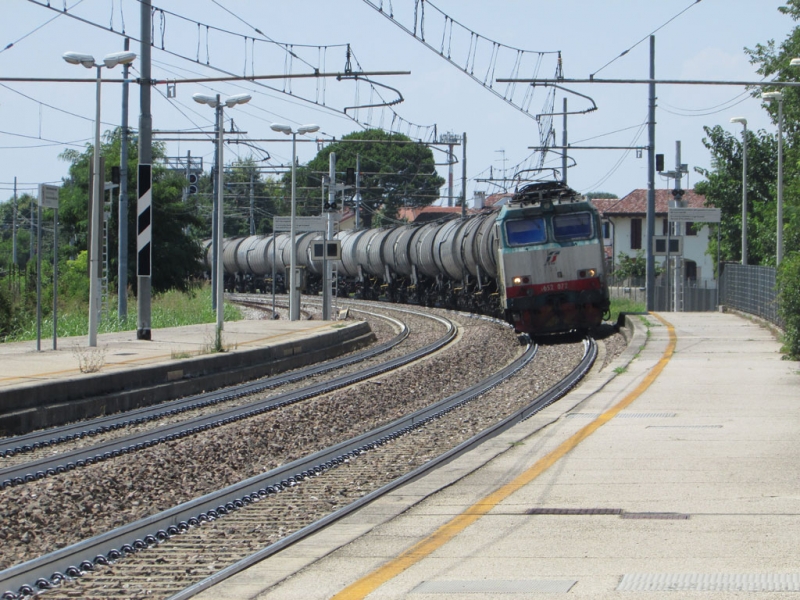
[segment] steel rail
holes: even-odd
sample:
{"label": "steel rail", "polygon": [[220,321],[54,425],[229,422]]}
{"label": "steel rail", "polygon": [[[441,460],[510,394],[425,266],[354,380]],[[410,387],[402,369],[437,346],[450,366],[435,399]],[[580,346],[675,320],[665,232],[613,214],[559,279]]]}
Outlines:
{"label": "steel rail", "polygon": [[[429,461],[410,472],[302,529],[297,531],[244,559],[169,597],[168,600],[186,600],[296,543],[396,489],[421,477],[453,460],[537,413],[565,395],[588,373],[597,357],[597,345],[594,339],[586,338],[584,355],[579,365],[560,382],[536,398],[528,405],[518,410],[501,421],[439,456]],[[537,350],[536,345],[528,348],[532,354],[525,364],[530,361]],[[449,411],[444,410],[424,422],[438,417]],[[467,401],[463,400],[451,409]],[[518,369],[506,377],[513,375]]]}
{"label": "steel rail", "polygon": [[409,336],[409,330],[405,324],[389,317],[366,311],[359,312],[391,321],[401,330],[395,337],[379,345],[358,352],[350,356],[335,359],[290,372],[212,391],[165,402],[156,405],[133,410],[18,436],[0,439],[0,456],[9,456],[59,444],[88,436],[100,434],[127,426],[140,424],[166,416],[201,408],[229,400],[256,393],[309,377],[338,369],[376,356],[397,346]]}
{"label": "steel rail", "polygon": [[[537,347],[529,342],[526,351],[517,359],[491,377],[432,405],[366,433],[273,470],[143,519],[0,572],[0,589],[19,589],[19,594],[9,591],[2,596],[3,600],[13,600],[59,584],[68,577],[74,577],[166,540],[206,521],[210,521],[292,486],[309,477],[317,476],[363,453],[374,449],[427,424],[498,385],[528,364],[536,354]],[[457,456],[453,451],[444,454],[446,458],[433,461],[383,488],[268,547],[252,556],[226,568],[210,578],[189,588],[173,598],[186,598],[230,575],[298,540],[353,511],[386,492]],[[503,430],[495,427],[478,437],[483,441]],[[556,396],[547,400],[545,406],[565,393],[560,385]],[[591,366],[594,356],[581,373]],[[583,363],[588,359],[585,351]]]}
{"label": "steel rail", "polygon": [[[203,416],[152,430],[112,440],[87,448],[83,448],[0,470],[0,488],[11,487],[79,468],[151,447],[157,444],[168,442],[254,416],[350,385],[400,367],[441,349],[455,338],[457,330],[452,321],[433,315],[425,316],[439,322],[447,328],[445,335],[431,344],[410,353],[351,374],[347,374],[294,391],[240,406],[229,408],[210,415]],[[229,396],[223,391],[226,400],[243,395]]]}

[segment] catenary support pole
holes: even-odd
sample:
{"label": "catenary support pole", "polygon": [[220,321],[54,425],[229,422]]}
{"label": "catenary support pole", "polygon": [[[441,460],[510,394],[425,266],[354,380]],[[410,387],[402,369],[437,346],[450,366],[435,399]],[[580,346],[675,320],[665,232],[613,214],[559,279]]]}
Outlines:
{"label": "catenary support pole", "polygon": [[461,215],[462,219],[466,217],[467,187],[467,159],[466,154],[467,136],[465,131],[462,135],[462,192]]}
{"label": "catenary support pole", "polygon": [[151,101],[151,0],[140,0],[141,14],[141,64],[139,138],[138,190],[137,211],[137,340],[151,340],[151,287],[152,265],[152,128]]}
{"label": "catenary support pole", "polygon": [[652,242],[655,232],[655,115],[656,101],[655,70],[655,36],[650,35],[650,72],[648,122],[648,184],[646,214],[646,227],[647,231],[646,240],[646,306],[648,311],[655,311],[655,262],[653,253]]}
{"label": "catenary support pole", "polygon": [[[129,64],[125,63],[123,67],[122,104],[120,148],[120,182],[118,220],[118,319],[124,322],[127,318],[128,255],[128,172],[127,168],[128,160],[128,113],[129,101],[128,97],[129,85],[127,81],[129,72]],[[128,52],[130,45],[130,38],[125,38],[124,43],[124,50]]]}

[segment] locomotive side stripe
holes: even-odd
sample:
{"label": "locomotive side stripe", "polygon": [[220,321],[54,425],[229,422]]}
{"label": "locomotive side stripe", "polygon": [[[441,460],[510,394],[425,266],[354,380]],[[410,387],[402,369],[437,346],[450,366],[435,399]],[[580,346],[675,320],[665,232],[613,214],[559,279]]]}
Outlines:
{"label": "locomotive side stripe", "polygon": [[152,170],[150,164],[139,164],[138,171],[137,234],[137,276],[151,276],[152,267],[151,246],[151,236]]}
{"label": "locomotive side stripe", "polygon": [[595,277],[563,282],[563,281],[541,284],[512,286],[506,287],[506,294],[508,298],[524,297],[528,295],[528,290],[532,290],[534,295],[567,292],[578,292],[588,290],[598,290],[602,288],[601,280]]}
{"label": "locomotive side stripe", "polygon": [[334,596],[332,600],[361,600],[387,582],[431,554],[490,511],[520,488],[534,481],[603,425],[608,422],[646,391],[661,373],[672,357],[677,341],[674,327],[658,314],[650,313],[667,327],[669,338],[667,347],[658,363],[649,371],[635,389],[616,404],[562,443],[556,448],[533,464],[530,468],[483,498],[442,526],[427,537],[371,573],[363,577]]}

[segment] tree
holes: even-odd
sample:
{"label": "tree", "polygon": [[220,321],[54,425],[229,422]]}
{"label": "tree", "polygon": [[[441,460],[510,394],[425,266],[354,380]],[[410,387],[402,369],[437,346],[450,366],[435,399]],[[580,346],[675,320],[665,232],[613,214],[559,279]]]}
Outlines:
{"label": "tree", "polygon": [[[800,250],[800,177],[800,91],[793,87],[779,88],[783,96],[784,118],[783,129],[785,134],[784,147],[784,220],[783,235],[785,255],[794,250]],[[757,71],[766,79],[778,81],[797,81],[800,75],[799,68],[790,66],[791,59],[800,56],[800,27],[795,27],[778,46],[773,39],[764,44],[758,44],[752,49],[744,49],[750,58],[751,63],[758,66]],[[788,0],[778,10],[796,22],[800,20],[800,0]],[[765,102],[763,106],[771,115],[773,122],[777,124],[778,107],[776,102]],[[762,89],[754,90],[754,96],[771,89],[765,84]],[[778,222],[774,220],[775,230]]]}
{"label": "tree", "polygon": [[224,200],[225,206],[224,237],[240,237],[250,235],[250,199],[252,190],[254,230],[257,235],[272,232],[272,219],[277,214],[284,214],[289,211],[289,202],[281,186],[271,179],[264,179],[254,159],[251,157],[234,162],[225,169],[224,184],[225,189]]}
{"label": "tree", "polygon": [[[706,180],[695,185],[695,192],[706,196],[706,204],[721,209],[720,255],[723,261],[740,261],[741,255],[743,158],[741,137],[726,131],[720,126],[704,128],[707,137],[702,140],[711,153],[712,170],[696,169]],[[763,131],[755,132],[747,130],[748,228],[748,248],[749,262],[753,264],[775,264],[776,220],[777,140]],[[716,240],[712,237],[708,251],[716,255]]]}
{"label": "tree", "polygon": [[607,192],[597,191],[595,192],[590,192],[585,194],[586,198],[590,200],[595,199],[619,199],[617,194]]}
{"label": "tree", "polygon": [[[162,143],[153,146],[152,197],[153,226],[152,231],[152,290],[157,293],[171,289],[185,290],[190,277],[196,272],[201,250],[196,236],[203,224],[198,211],[196,199],[191,195],[183,202],[183,189],[185,182],[183,175],[169,170],[157,161],[165,155]],[[60,195],[59,219],[61,239],[65,240],[61,260],[77,257],[78,252],[88,248],[88,202],[90,185],[89,170],[93,155],[93,147],[87,144],[85,151],[69,150],[62,153],[61,158],[71,163],[68,177],[64,179]],[[136,182],[138,151],[136,144],[129,142],[127,171],[129,195],[128,234],[128,281],[136,290],[137,214]],[[113,193],[108,224],[109,279],[116,283],[118,258],[118,206],[116,193]],[[119,129],[112,133],[107,133],[101,146],[101,154],[105,159],[105,180],[110,181],[111,165],[119,165],[121,136]]]}
{"label": "tree", "polygon": [[[765,101],[762,106],[770,115],[776,126],[772,133],[748,131],[747,145],[748,157],[748,252],[750,264],[774,265],[776,256],[777,208],[777,127],[778,103]],[[706,195],[709,203],[722,209],[721,238],[721,255],[724,260],[741,260],[741,197],[742,165],[740,136],[734,136],[718,127],[705,128],[707,136],[703,141],[712,153],[712,170],[699,170],[708,179],[695,187],[696,191]],[[779,88],[783,96],[784,163],[783,168],[784,192],[783,196],[784,210],[783,238],[785,255],[800,248],[800,142],[800,92],[794,87]],[[783,81],[797,81],[800,71],[790,66],[791,59],[800,55],[800,28],[795,27],[781,44],[771,40],[744,51],[767,82],[751,92],[754,97],[759,97],[763,91],[771,91],[768,80]],[[778,10],[796,21],[800,20],[800,0],[789,0]],[[713,240],[711,251],[715,251],[716,244]]]}
{"label": "tree", "polygon": [[[16,242],[17,250],[17,267],[22,269],[30,259],[31,237],[31,215],[36,215],[37,203],[35,198],[26,193],[18,195],[16,220],[17,236]],[[0,271],[6,271],[10,269],[13,257],[13,242],[14,204],[13,197],[6,202],[0,205]]]}
{"label": "tree", "polygon": [[[428,147],[401,134],[388,133],[376,128],[349,134],[343,137],[341,142],[331,144],[322,149],[312,161],[298,173],[298,198],[303,187],[303,208],[310,213],[317,212],[320,205],[320,188],[322,176],[328,173],[330,152],[336,152],[337,172],[342,173],[348,168],[356,168],[358,159],[361,174],[360,185],[363,221],[366,226],[370,226],[373,215],[378,214],[388,219],[395,219],[399,208],[405,206],[427,206],[439,198],[439,189],[445,182],[437,173],[432,152]],[[285,183],[291,175],[285,175]]]}

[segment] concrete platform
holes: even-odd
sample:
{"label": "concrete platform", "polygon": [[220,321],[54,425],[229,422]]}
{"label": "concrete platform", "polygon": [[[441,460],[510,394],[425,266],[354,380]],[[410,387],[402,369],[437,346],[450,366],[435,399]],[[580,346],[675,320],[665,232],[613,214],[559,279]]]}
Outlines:
{"label": "concrete platform", "polygon": [[637,330],[627,354],[553,406],[442,469],[404,487],[304,541],[195,597],[201,599],[267,599],[271,600],[356,599],[473,600],[477,598],[701,598],[762,597],[777,591],[782,599],[800,596],[800,364],[781,360],[778,342],[762,327],[736,315],[713,313],[667,313],[632,318]]}
{"label": "concrete platform", "polygon": [[238,383],[329,359],[362,347],[375,340],[367,322],[359,321],[334,321],[242,320],[225,323],[221,339],[224,352],[214,352],[216,328],[214,323],[152,330],[152,340],[137,340],[135,331],[99,334],[96,347],[87,347],[88,337],[58,339],[57,350],[52,350],[52,339],[42,340],[41,351],[36,351],[36,341],[0,344],[0,435],[18,434],[34,429],[129,409]]}

